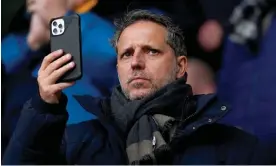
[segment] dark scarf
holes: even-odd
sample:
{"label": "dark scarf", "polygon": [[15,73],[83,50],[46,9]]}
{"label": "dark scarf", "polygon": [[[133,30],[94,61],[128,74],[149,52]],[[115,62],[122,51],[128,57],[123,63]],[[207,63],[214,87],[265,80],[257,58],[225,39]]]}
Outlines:
{"label": "dark scarf", "polygon": [[126,142],[126,152],[129,160],[129,164],[172,164],[172,153],[170,144],[173,139],[173,136],[177,134],[175,131],[182,121],[192,114],[195,109],[190,108],[194,104],[191,100],[193,95],[190,85],[186,84],[186,76],[164,87],[152,95],[140,100],[128,101],[122,92],[120,87],[115,88],[111,96],[111,108],[112,116],[119,129],[125,134]]}

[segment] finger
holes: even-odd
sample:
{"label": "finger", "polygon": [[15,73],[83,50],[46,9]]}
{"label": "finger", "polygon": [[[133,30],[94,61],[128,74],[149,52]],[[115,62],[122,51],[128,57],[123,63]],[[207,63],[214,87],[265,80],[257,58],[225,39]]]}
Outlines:
{"label": "finger", "polygon": [[53,90],[52,91],[53,94],[63,90],[64,89],[69,87],[75,84],[75,82],[64,82],[62,83],[54,84],[49,87]]}
{"label": "finger", "polygon": [[67,64],[60,68],[56,70],[50,74],[48,79],[49,83],[54,83],[62,76],[68,71],[72,69],[75,65],[75,63],[73,62],[71,62]]}
{"label": "finger", "polygon": [[51,73],[59,68],[71,59],[72,56],[70,54],[66,54],[66,55],[61,57],[50,64],[49,64],[45,70],[45,74],[48,75],[52,74]]}
{"label": "finger", "polygon": [[42,63],[41,65],[41,69],[44,70],[45,70],[48,65],[57,58],[63,55],[63,51],[62,50],[59,50],[55,51],[51,53],[44,58]]}

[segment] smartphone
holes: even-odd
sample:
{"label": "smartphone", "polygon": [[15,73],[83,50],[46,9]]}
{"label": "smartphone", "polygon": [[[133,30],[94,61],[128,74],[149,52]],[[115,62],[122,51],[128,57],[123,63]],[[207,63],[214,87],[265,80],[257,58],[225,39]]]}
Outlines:
{"label": "smartphone", "polygon": [[51,52],[61,49],[63,50],[64,54],[64,55],[68,53],[72,55],[72,59],[67,63],[72,61],[75,63],[75,67],[71,70],[65,73],[57,82],[69,82],[78,80],[82,78],[82,60],[81,41],[81,37],[80,16],[77,14],[72,14],[72,15],[55,18],[50,21],[50,31],[51,35],[50,38],[50,42]]}

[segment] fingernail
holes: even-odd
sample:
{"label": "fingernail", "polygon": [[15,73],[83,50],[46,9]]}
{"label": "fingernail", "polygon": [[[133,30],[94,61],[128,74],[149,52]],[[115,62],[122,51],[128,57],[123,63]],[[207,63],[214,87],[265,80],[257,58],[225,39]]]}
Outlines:
{"label": "fingernail", "polygon": [[69,65],[71,67],[75,66],[74,65],[74,62],[70,62]]}
{"label": "fingernail", "polygon": [[71,55],[69,54],[67,54],[67,58],[70,59],[71,57]]}

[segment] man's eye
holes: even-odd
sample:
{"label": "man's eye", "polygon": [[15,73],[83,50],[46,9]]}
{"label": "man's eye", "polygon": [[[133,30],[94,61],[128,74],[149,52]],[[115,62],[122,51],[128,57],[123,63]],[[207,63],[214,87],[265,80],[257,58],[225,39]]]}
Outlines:
{"label": "man's eye", "polygon": [[160,52],[158,50],[154,49],[149,49],[148,52],[149,54],[154,55],[158,54]]}
{"label": "man's eye", "polygon": [[124,58],[126,58],[132,55],[128,52],[124,52],[126,53],[123,53],[121,57]]}

